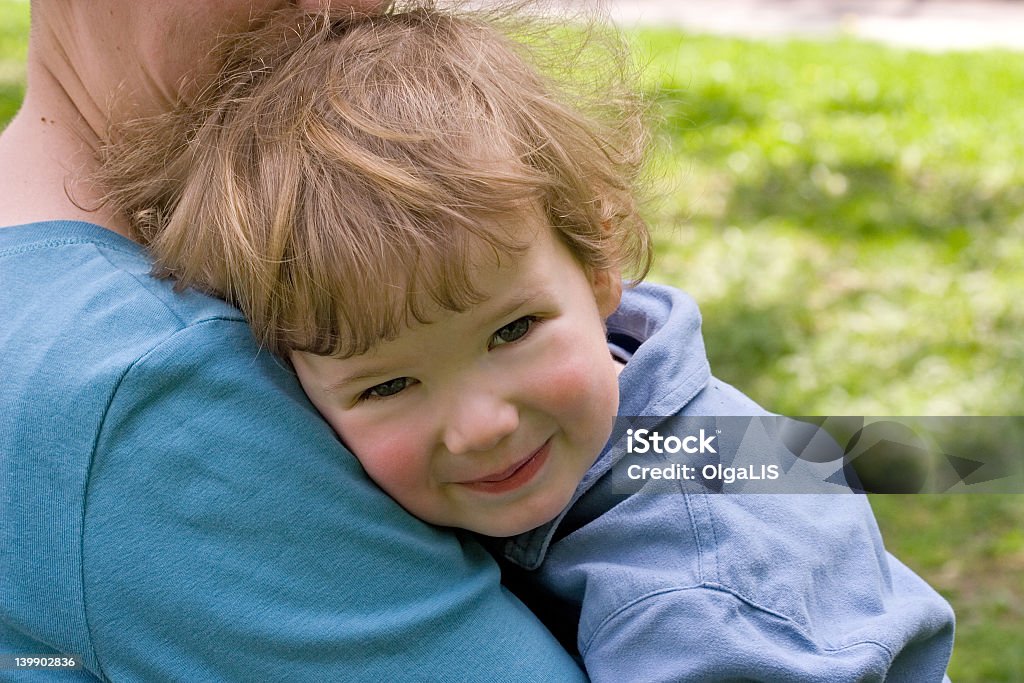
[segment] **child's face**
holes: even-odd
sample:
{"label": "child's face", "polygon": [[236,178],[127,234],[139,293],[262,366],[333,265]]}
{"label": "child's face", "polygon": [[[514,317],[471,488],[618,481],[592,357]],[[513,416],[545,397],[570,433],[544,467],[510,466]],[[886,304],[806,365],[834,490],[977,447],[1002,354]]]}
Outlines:
{"label": "child's face", "polygon": [[538,526],[555,517],[568,503],[576,487],[609,438],[618,404],[617,366],[606,346],[603,320],[618,306],[620,291],[618,273],[602,272],[590,277],[551,230],[544,225],[522,255],[502,257],[500,266],[490,260],[477,273],[474,284],[489,298],[465,312],[440,314],[430,323],[406,328],[395,340],[384,342],[368,353],[343,359],[294,352],[292,359],[306,393],[379,486],[414,515],[437,525],[460,527],[492,536],[510,536]]}

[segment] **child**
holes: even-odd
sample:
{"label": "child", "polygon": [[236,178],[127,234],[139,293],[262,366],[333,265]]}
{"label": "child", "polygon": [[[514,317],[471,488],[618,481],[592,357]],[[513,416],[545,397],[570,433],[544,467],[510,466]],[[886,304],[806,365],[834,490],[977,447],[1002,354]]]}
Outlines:
{"label": "child", "polygon": [[620,272],[643,276],[649,261],[648,235],[632,197],[644,139],[629,99],[607,98],[587,115],[530,65],[529,50],[483,20],[422,5],[381,17],[346,17],[298,26],[282,19],[265,32],[294,32],[287,41],[255,39],[239,47],[216,90],[174,119],[127,133],[107,164],[121,188],[114,198],[131,216],[168,276],[217,293],[242,308],[263,344],[292,363],[310,399],[379,486],[420,519],[507,540],[493,543],[509,580],[598,681],[769,680],[776,681],[941,680],[952,647],[953,616],[946,602],[885,550],[863,496],[740,496],[679,489],[673,495],[623,494],[608,483],[616,451],[605,446],[619,415],[761,415],[765,411],[709,373],[694,303],[677,290],[633,284],[623,293]]}

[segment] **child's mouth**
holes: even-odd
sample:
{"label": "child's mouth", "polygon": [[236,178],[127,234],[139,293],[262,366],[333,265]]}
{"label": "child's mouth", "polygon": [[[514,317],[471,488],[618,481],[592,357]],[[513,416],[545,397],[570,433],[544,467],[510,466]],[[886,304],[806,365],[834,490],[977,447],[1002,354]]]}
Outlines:
{"label": "child's mouth", "polygon": [[472,481],[463,482],[463,484],[477,490],[486,492],[499,493],[516,489],[530,481],[543,466],[546,462],[550,451],[550,438],[543,445],[524,459],[503,470]]}

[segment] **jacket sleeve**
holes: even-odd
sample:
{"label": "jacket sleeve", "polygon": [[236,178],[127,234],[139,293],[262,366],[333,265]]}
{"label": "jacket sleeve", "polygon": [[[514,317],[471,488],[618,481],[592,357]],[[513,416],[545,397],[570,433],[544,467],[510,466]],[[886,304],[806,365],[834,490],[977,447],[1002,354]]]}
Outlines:
{"label": "jacket sleeve", "polygon": [[589,493],[601,514],[588,516],[552,545],[543,564],[532,575],[535,582],[567,604],[579,605],[575,642],[593,681],[697,682],[742,680],[784,682],[898,681],[932,683],[942,681],[952,648],[954,620],[949,604],[913,572],[885,551],[866,498],[851,494],[721,494],[685,492],[668,482],[649,481],[642,491],[619,497],[610,506],[614,485],[596,485]]}
{"label": "jacket sleeve", "polygon": [[138,361],[124,375],[112,399],[98,437],[87,487],[83,540],[82,577],[93,657],[108,680],[288,680],[573,681],[585,678],[574,662],[524,606],[500,588],[494,563],[475,543],[414,520],[372,484],[304,397],[293,376],[265,352],[259,353],[246,326],[238,321],[211,320],[185,327]]}
{"label": "jacket sleeve", "polygon": [[[936,618],[928,629],[919,629],[897,649],[864,635],[841,646],[828,646],[788,618],[764,608],[722,587],[701,586],[661,591],[642,597],[608,617],[582,652],[585,664],[593,682],[639,680],[647,682],[722,681],[806,682],[873,681],[939,682],[943,680],[950,624]],[[870,624],[864,624],[864,633],[871,632]]]}

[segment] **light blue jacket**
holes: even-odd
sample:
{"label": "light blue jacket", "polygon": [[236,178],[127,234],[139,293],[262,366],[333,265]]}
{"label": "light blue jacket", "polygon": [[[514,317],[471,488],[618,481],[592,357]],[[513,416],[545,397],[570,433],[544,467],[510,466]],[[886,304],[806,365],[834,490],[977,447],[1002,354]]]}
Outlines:
{"label": "light blue jacket", "polygon": [[[780,682],[904,681],[918,683],[942,680],[952,649],[954,618],[949,604],[885,549],[866,497],[852,494],[725,494],[680,487],[666,494],[664,481],[649,482],[632,494],[617,488],[609,474],[622,449],[606,449],[578,489],[574,504],[554,522],[505,542],[502,548],[508,582],[571,649],[575,645],[593,682],[769,681]],[[625,294],[621,308],[608,321],[609,339],[631,357],[620,377],[620,416],[763,416],[766,412],[738,391],[711,376],[700,332],[700,317],[694,302],[681,291],[643,284]]]}

